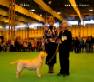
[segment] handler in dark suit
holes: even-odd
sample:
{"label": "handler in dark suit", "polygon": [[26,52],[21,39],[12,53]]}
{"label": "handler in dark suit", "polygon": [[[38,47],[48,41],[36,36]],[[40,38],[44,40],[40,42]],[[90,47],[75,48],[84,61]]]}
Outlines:
{"label": "handler in dark suit", "polygon": [[59,46],[59,53],[60,67],[60,72],[56,75],[61,76],[61,75],[65,76],[69,75],[69,53],[71,49],[69,48],[71,48],[72,38],[71,32],[67,29],[68,25],[67,21],[63,21],[65,22],[62,22],[60,29],[59,38],[60,45]]}

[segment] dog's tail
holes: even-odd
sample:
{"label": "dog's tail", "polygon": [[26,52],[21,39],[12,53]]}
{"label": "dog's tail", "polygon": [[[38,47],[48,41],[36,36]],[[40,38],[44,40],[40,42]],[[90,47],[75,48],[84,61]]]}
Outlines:
{"label": "dog's tail", "polygon": [[17,61],[13,61],[15,62],[10,62],[10,64],[17,64]]}

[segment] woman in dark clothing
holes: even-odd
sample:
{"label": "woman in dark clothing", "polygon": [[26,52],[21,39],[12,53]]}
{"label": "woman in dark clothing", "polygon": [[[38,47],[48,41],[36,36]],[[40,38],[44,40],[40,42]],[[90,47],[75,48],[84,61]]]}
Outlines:
{"label": "woman in dark clothing", "polygon": [[54,65],[56,62],[56,52],[55,54],[57,47],[56,39],[57,37],[57,32],[54,26],[49,26],[47,30],[45,30],[45,49],[48,55],[47,54],[46,61],[47,66],[48,64],[49,69],[50,70],[47,72],[52,73],[54,72]]}

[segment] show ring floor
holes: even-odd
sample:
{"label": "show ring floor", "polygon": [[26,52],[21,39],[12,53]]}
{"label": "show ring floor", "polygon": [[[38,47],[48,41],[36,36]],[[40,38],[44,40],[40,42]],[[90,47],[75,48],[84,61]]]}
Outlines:
{"label": "show ring floor", "polygon": [[81,53],[79,54],[71,53],[70,58],[70,76],[68,77],[58,77],[57,74],[59,71],[59,64],[58,55],[57,58],[57,63],[56,63],[54,68],[55,73],[51,75],[49,74],[48,73],[48,68],[46,64],[45,63],[42,69],[42,76],[43,74],[42,78],[38,79],[40,78],[37,78],[34,72],[35,71],[24,70],[21,77],[19,78],[21,79],[16,79],[15,75],[16,69],[16,65],[11,65],[10,62],[13,61],[17,60],[18,59],[28,59],[32,58],[31,59],[36,56],[38,52],[0,52],[0,82],[94,82],[94,53]]}

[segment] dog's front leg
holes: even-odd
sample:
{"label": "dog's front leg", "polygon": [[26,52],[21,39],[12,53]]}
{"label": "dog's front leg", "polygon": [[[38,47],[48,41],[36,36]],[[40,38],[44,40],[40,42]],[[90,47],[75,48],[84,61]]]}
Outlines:
{"label": "dog's front leg", "polygon": [[36,72],[38,77],[40,78],[41,76],[39,67],[38,69],[37,67]]}
{"label": "dog's front leg", "polygon": [[17,71],[16,74],[16,78],[19,79],[19,78],[21,74],[22,73]]}
{"label": "dog's front leg", "polygon": [[17,64],[16,73],[16,78],[19,78],[21,75],[21,73],[23,69],[23,64],[19,63]]}

